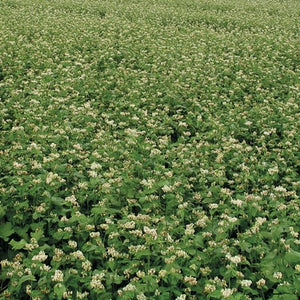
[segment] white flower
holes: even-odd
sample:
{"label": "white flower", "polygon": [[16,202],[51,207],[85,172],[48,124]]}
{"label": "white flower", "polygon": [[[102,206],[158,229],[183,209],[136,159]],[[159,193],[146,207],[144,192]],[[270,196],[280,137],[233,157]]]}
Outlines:
{"label": "white flower", "polygon": [[96,274],[92,276],[92,279],[90,283],[91,288],[99,289],[101,290],[105,288],[101,281],[102,281],[105,276],[105,274],[103,273],[99,274]]}
{"label": "white flower", "polygon": [[229,297],[233,294],[233,290],[229,288],[224,288],[226,289],[222,289],[221,292],[224,298],[228,298]]}
{"label": "white flower", "polygon": [[241,286],[248,287],[250,287],[252,283],[252,281],[250,280],[242,280],[241,282]]}
{"label": "white flower", "polygon": [[231,256],[230,254],[227,254],[226,257],[228,260],[237,265],[239,263],[241,263],[241,257],[239,255],[235,256]]}
{"label": "white flower", "polygon": [[95,238],[100,236],[100,232],[90,232],[90,234],[89,234],[91,238]]}
{"label": "white flower", "polygon": [[97,169],[101,169],[103,167],[98,163],[94,162],[92,163],[90,168],[93,170]]}
{"label": "white flower", "polygon": [[256,282],[257,286],[260,287],[264,286],[266,282],[265,279],[262,278]]}
{"label": "white flower", "polygon": [[167,273],[167,271],[163,269],[164,270],[160,270],[159,273],[159,277],[165,277]]}
{"label": "white flower", "polygon": [[276,279],[281,279],[282,277],[282,273],[280,272],[274,272],[273,277]]}
{"label": "white flower", "polygon": [[87,260],[88,261],[83,261],[82,264],[82,268],[86,271],[90,271],[91,270],[91,266],[92,266],[91,262]]}
{"label": "white flower", "polygon": [[138,272],[136,273],[139,278],[141,278],[145,276],[145,272],[138,270],[140,271],[136,271]]}
{"label": "white flower", "polygon": [[143,294],[145,293],[141,293],[137,295],[137,300],[147,300],[147,297]]}
{"label": "white flower", "polygon": [[231,199],[231,203],[232,203],[238,207],[241,207],[243,205],[243,201],[239,199],[233,200],[235,199]]}
{"label": "white flower", "polygon": [[277,174],[279,171],[278,166],[273,166],[275,167],[271,168],[268,169],[268,173],[271,175]]}
{"label": "white flower", "polygon": [[127,222],[121,225],[122,228],[127,229],[134,229],[135,227],[135,222],[134,221],[130,221],[128,222]]}
{"label": "white flower", "polygon": [[213,203],[209,204],[209,206],[210,209],[214,209],[218,208],[218,204],[216,203]]}
{"label": "white flower", "polygon": [[32,259],[34,261],[38,261],[42,262],[46,260],[48,256],[49,255],[46,255],[44,251],[40,251],[38,255],[33,256]]}
{"label": "white flower", "polygon": [[216,289],[216,287],[214,285],[210,284],[206,284],[204,288],[204,293],[206,293],[206,294],[214,292]]}
{"label": "white flower", "polygon": [[77,242],[75,241],[70,240],[69,242],[68,240],[68,245],[72,248],[76,248],[77,246]]}
{"label": "white flower", "polygon": [[73,147],[75,149],[79,151],[83,150],[81,145],[77,143],[78,144],[74,144]]}
{"label": "white flower", "polygon": [[51,269],[51,267],[47,265],[43,264],[40,268],[41,271],[45,271],[49,272]]}
{"label": "white flower", "polygon": [[85,258],[82,252],[83,251],[77,250],[79,251],[72,252],[71,255],[72,256],[80,260],[84,260]]}
{"label": "white flower", "polygon": [[188,224],[187,226],[186,224],[185,235],[193,235],[195,232],[194,227],[193,229],[194,225],[195,224]]}
{"label": "white flower", "polygon": [[145,233],[151,235],[155,241],[157,238],[157,234],[156,229],[150,229],[149,227],[145,226],[144,225],[144,229],[143,227]]}
{"label": "white flower", "polygon": [[135,291],[136,290],[136,286],[134,286],[134,285],[129,283],[128,285],[123,288],[123,291]]}
{"label": "white flower", "polygon": [[66,196],[65,201],[70,203],[74,206],[79,206],[79,205],[77,201],[75,196],[73,195],[68,197],[67,198]]}
{"label": "white flower", "polygon": [[[87,292],[82,293],[77,291],[76,294],[76,299],[84,299],[90,294]],[[72,292],[68,292],[70,293],[71,296],[72,294]]]}
{"label": "white flower", "polygon": [[59,270],[55,270],[55,274],[51,276],[52,281],[57,282],[63,282],[63,278],[64,276],[63,272]]}
{"label": "white flower", "polygon": [[197,285],[197,281],[195,277],[191,276],[185,276],[184,279],[185,282],[190,284],[191,285]]}
{"label": "white flower", "polygon": [[165,184],[162,188],[162,189],[165,193],[173,191],[172,190],[172,188],[166,185]]}

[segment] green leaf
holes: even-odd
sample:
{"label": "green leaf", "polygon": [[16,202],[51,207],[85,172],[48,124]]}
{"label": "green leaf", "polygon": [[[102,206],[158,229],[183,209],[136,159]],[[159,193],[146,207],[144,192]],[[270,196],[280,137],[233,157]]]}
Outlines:
{"label": "green leaf", "polygon": [[8,241],[8,237],[14,233],[16,231],[14,231],[12,226],[10,222],[6,222],[8,223],[1,224],[0,227],[0,238],[1,238],[6,241]]}
{"label": "green leaf", "polygon": [[284,294],[280,295],[275,295],[270,298],[270,300],[298,300],[298,297],[296,295],[288,294]]}
{"label": "green leaf", "polygon": [[163,292],[160,296],[159,294],[159,299],[162,300],[169,300],[170,298],[170,293],[168,292]]}
{"label": "green leaf", "polygon": [[27,242],[23,239],[19,241],[15,241],[13,238],[9,243],[13,248],[15,250],[19,250],[23,248],[25,247],[23,246],[25,246]]}
{"label": "green leaf", "polygon": [[42,230],[39,230],[31,233],[31,237],[36,239],[37,241],[41,240],[39,239],[42,238],[44,235]]}
{"label": "green leaf", "polygon": [[85,177],[85,176],[78,172],[75,172],[73,175],[78,178],[84,179]]}
{"label": "green leaf", "polygon": [[64,199],[60,198],[61,197],[56,197],[52,196],[50,199],[50,201],[53,205],[58,206],[60,207],[64,205],[65,203]]}
{"label": "green leaf", "polygon": [[200,247],[204,247],[203,237],[200,235],[196,235],[196,236],[194,240],[195,246]]}
{"label": "green leaf", "polygon": [[274,292],[274,294],[289,294],[291,296],[293,294],[294,290],[291,286],[287,285],[279,285]]}
{"label": "green leaf", "polygon": [[0,217],[1,219],[4,215],[5,216],[6,211],[6,207],[0,206]]}
{"label": "green leaf", "polygon": [[173,273],[168,275],[168,280],[171,286],[177,286],[179,281],[181,280],[182,276],[181,274]]}
{"label": "green leaf", "polygon": [[25,225],[24,227],[16,227],[15,230],[16,234],[17,234],[22,238],[26,240],[28,240],[28,235],[27,233],[29,229],[29,225]]}
{"label": "green leaf", "polygon": [[265,262],[271,262],[275,259],[277,255],[277,251],[275,250],[276,251],[269,252],[265,257],[263,260]]}
{"label": "green leaf", "polygon": [[287,261],[288,262],[292,264],[299,264],[300,262],[300,252],[294,251],[295,250],[290,250],[290,251],[286,253],[285,258]]}
{"label": "green leaf", "polygon": [[47,277],[45,276],[41,278],[40,278],[38,282],[38,286],[41,287],[45,285],[47,285],[48,281]]}
{"label": "green leaf", "polygon": [[54,288],[54,292],[57,296],[57,299],[62,299],[63,295],[66,290],[66,287],[63,285],[59,283],[55,285]]}
{"label": "green leaf", "polygon": [[217,290],[212,293],[208,295],[211,295],[209,296],[216,298],[217,299],[221,299],[222,297],[221,291]]}
{"label": "green leaf", "polygon": [[33,276],[35,275],[26,275],[22,277],[21,277],[18,282],[18,286],[23,285],[21,284],[27,281],[36,281],[35,277]]}

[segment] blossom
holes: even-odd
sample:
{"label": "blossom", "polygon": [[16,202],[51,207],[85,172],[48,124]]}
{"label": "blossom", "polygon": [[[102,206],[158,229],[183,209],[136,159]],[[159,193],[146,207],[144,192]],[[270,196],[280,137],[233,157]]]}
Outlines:
{"label": "blossom", "polygon": [[218,208],[218,204],[216,203],[213,203],[209,204],[209,206],[210,209],[214,209]]}
{"label": "blossom", "polygon": [[170,186],[164,185],[162,188],[162,189],[165,193],[173,191],[172,190],[172,188]]}
{"label": "blossom", "polygon": [[159,277],[165,277],[167,273],[167,271],[163,269],[164,270],[160,270],[159,273]]}
{"label": "blossom", "polygon": [[151,235],[155,241],[157,238],[157,234],[156,229],[153,228],[153,229],[148,228],[150,227],[144,226],[144,228],[143,228],[145,233]]}
{"label": "blossom", "polygon": [[81,252],[83,251],[78,250],[76,251],[71,253],[70,255],[77,259],[82,260],[86,259],[85,258],[83,253]]}
{"label": "blossom", "polygon": [[241,260],[241,256],[237,255],[238,256],[232,256],[229,254],[227,254],[226,257],[228,260],[237,265],[237,264],[241,263],[242,259]]}
{"label": "blossom", "polygon": [[194,228],[194,224],[188,224],[187,226],[186,224],[185,235],[193,235],[195,232]]}
{"label": "blossom", "polygon": [[256,282],[257,286],[260,287],[264,286],[266,283],[265,279],[262,278]]}
{"label": "blossom", "polygon": [[79,205],[75,196],[73,195],[68,197],[67,198],[66,196],[65,201],[70,203],[74,206],[79,206]]}
{"label": "blossom", "polygon": [[62,271],[58,270],[55,270],[54,276],[53,274],[51,277],[52,281],[57,282],[63,282],[64,275]]}
{"label": "blossom", "polygon": [[216,288],[214,285],[210,284],[206,284],[204,288],[204,293],[208,294],[213,292],[217,289]]}
{"label": "blossom", "polygon": [[88,271],[90,271],[92,267],[92,265],[90,261],[87,260],[82,262],[82,266],[83,270]]}
{"label": "blossom", "polygon": [[69,242],[68,240],[68,245],[72,248],[76,248],[77,246],[77,242],[75,241],[70,240]]}
{"label": "blossom", "polygon": [[[77,291],[76,294],[76,299],[84,299],[90,294],[87,292],[82,292],[84,293]],[[72,295],[72,291],[70,291],[68,295]]]}
{"label": "blossom", "polygon": [[38,255],[33,256],[32,259],[34,261],[38,261],[42,262],[46,260],[48,258],[48,254],[47,256],[44,251],[40,251],[38,254]]}
{"label": "blossom", "polygon": [[243,203],[243,201],[239,199],[231,199],[231,203],[232,203],[238,207],[242,207]]}
{"label": "blossom", "polygon": [[98,289],[103,290],[105,288],[102,282],[102,281],[105,276],[105,274],[103,273],[99,273],[101,274],[96,274],[92,276],[92,281],[91,279],[90,285],[92,289]]}
{"label": "blossom", "polygon": [[241,286],[246,287],[250,287],[252,283],[252,281],[250,280],[241,280]]}
{"label": "blossom", "polygon": [[100,236],[100,232],[90,232],[90,234],[89,234],[91,238],[96,238]]}
{"label": "blossom", "polygon": [[130,284],[126,285],[123,289],[123,291],[135,291],[136,290],[136,286],[133,285],[133,284]]}
{"label": "blossom", "polygon": [[191,276],[185,276],[184,279],[185,282],[188,283],[193,286],[193,285],[197,285],[197,279],[195,277]]}
{"label": "blossom", "polygon": [[222,295],[224,298],[228,298],[233,294],[234,290],[229,288],[226,288],[221,290]]}
{"label": "blossom", "polygon": [[273,277],[276,279],[281,279],[283,275],[282,274],[281,272],[274,272]]}
{"label": "blossom", "polygon": [[145,293],[141,293],[137,295],[137,300],[147,300],[147,297],[143,294]]}

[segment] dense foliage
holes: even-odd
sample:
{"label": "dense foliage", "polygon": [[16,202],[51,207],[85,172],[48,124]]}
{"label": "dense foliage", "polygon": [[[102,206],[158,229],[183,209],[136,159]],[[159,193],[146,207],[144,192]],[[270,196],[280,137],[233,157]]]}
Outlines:
{"label": "dense foliage", "polygon": [[296,0],[276,1],[210,0],[0,0],[0,252],[1,258],[0,299],[275,299],[298,300],[300,288],[299,187],[299,62],[300,2]]}

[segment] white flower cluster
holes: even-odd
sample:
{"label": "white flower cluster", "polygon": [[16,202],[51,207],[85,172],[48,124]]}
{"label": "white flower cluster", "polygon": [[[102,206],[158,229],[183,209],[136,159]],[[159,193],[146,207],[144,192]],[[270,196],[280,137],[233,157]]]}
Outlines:
{"label": "white flower cluster", "polygon": [[42,262],[46,260],[48,258],[48,254],[47,256],[44,251],[40,251],[38,254],[38,255],[33,256],[32,259],[34,261],[38,261]]}
{"label": "white flower cluster", "polygon": [[56,269],[54,275],[51,276],[52,281],[57,282],[63,282],[64,276],[63,272],[57,269],[57,271]]}
{"label": "white flower cluster", "polygon": [[105,274],[103,273],[99,273],[101,274],[96,274],[92,276],[92,281],[91,279],[90,285],[92,289],[97,289],[101,290],[104,289],[104,284],[103,286],[102,281],[105,276]]}

